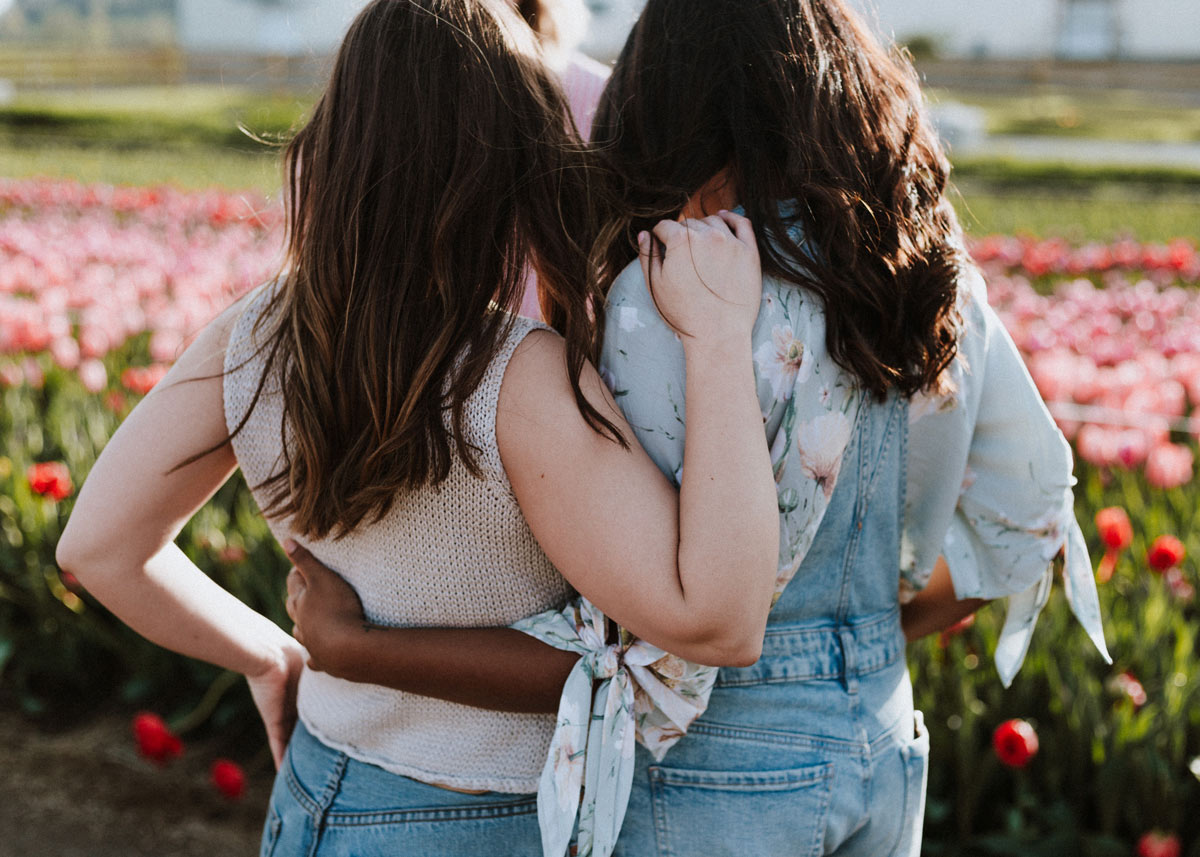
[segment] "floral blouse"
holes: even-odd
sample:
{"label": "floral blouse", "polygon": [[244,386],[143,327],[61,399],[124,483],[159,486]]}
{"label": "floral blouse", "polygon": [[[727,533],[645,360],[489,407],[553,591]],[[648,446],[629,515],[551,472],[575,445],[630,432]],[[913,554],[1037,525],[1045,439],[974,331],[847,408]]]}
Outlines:
{"label": "floral blouse", "polygon": [[[972,272],[960,287],[961,330],[958,354],[942,394],[915,396],[909,408],[910,425],[920,423],[908,442],[907,489],[898,584],[902,603],[926,585],[939,554],[947,560],[958,598],[1010,598],[995,658],[1000,678],[1007,687],[1021,665],[1056,568],[1061,570],[1070,607],[1107,660],[1092,565],[1073,512],[1071,451],[1047,411],[1010,338],[987,303],[983,280]],[[564,687],[557,725],[539,787],[538,806],[545,857],[563,857],[579,814],[578,854],[608,857],[616,843],[632,784],[635,739],[660,760],[706,707],[719,670],[684,661],[622,631],[614,645],[606,642],[604,614],[582,597],[562,610],[533,616],[513,626],[549,644],[582,655]],[[761,310],[752,335],[758,391],[778,491],[781,532],[776,599],[793,577],[812,543],[829,502],[864,394],[827,353],[823,309],[814,294],[790,284],[766,277]],[[636,263],[616,279],[609,296],[606,333],[600,371],[644,449],[676,486],[680,483],[684,446],[684,356],[678,338],[657,312]]]}

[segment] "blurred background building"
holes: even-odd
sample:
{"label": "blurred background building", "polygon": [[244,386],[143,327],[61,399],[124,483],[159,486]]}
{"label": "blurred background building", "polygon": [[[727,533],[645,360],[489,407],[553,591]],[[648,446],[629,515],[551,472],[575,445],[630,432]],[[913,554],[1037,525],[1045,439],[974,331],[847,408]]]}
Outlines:
{"label": "blurred background building", "polygon": [[[988,3],[963,4],[960,0],[851,0],[878,21],[879,29],[923,50],[947,57],[1095,60],[1111,59],[1162,60],[1200,59],[1200,4],[1192,0],[994,0]],[[243,52],[291,56],[329,53],[337,44],[346,24],[365,0],[0,0],[0,41],[97,47],[172,47],[195,52]],[[594,23],[586,48],[604,60],[615,55],[643,0],[588,0]]]}

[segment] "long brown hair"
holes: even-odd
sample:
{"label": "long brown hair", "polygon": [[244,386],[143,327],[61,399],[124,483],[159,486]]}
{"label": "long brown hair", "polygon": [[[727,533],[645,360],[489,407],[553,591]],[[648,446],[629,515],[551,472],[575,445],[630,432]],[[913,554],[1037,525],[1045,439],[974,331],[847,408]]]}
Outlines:
{"label": "long brown hair", "polygon": [[894,388],[907,396],[936,384],[956,352],[956,285],[965,263],[957,221],[945,195],[950,167],[924,110],[916,74],[905,57],[885,51],[841,0],[649,0],[618,60],[593,124],[592,143],[612,180],[615,201],[597,249],[608,282],[636,255],[634,236],[664,217],[674,217],[707,181],[727,167],[748,216],[757,227],[764,272],[809,288],[824,302],[830,355],[879,398]]}
{"label": "long brown hair", "polygon": [[567,367],[578,405],[589,425],[618,439],[614,426],[586,402],[578,386],[581,366],[598,352],[599,333],[591,317],[587,254],[592,238],[587,154],[575,136],[564,98],[539,60],[531,33],[500,0],[373,0],[351,24],[311,118],[285,148],[289,264],[263,318],[271,321],[262,340],[267,362],[255,401],[272,371],[280,376],[284,439],[282,468],[262,484],[270,496],[264,514],[291,517],[294,530],[311,537],[340,536],[387,513],[401,492],[445,479],[456,454],[478,475],[477,458],[464,433],[464,407],[511,327],[511,315],[494,310],[518,307],[530,264],[538,270],[542,305],[548,321],[566,339]]}

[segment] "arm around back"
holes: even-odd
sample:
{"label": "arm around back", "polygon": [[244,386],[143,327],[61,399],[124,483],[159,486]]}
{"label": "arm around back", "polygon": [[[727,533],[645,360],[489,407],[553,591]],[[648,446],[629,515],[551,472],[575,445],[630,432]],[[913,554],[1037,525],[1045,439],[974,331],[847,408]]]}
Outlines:
{"label": "arm around back", "polygon": [[[687,364],[686,416],[689,433],[679,494],[640,447],[593,366],[587,365],[581,380],[583,392],[595,406],[612,419],[629,442],[628,450],[590,428],[579,413],[566,378],[564,344],[554,333],[532,332],[517,350],[506,372],[497,410],[497,439],[505,469],[530,528],[552,562],[582,595],[638,637],[692,661],[714,665],[745,665],[758,658],[776,578],[779,531],[777,500],[755,387],[750,334],[761,294],[760,276],[735,293],[730,283],[749,279],[742,273],[723,270],[704,255],[713,241],[725,241],[718,230],[680,228],[667,234],[665,261],[650,272],[666,316],[681,320]],[[698,266],[708,277],[708,283],[681,285]]]}

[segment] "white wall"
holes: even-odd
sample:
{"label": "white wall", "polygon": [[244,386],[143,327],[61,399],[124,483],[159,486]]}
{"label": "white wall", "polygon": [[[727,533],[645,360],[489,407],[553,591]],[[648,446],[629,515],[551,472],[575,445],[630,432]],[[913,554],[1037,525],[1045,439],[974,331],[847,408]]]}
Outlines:
{"label": "white wall", "polygon": [[884,34],[902,41],[915,35],[930,36],[937,41],[939,49],[949,55],[1001,57],[1035,57],[1049,55],[1053,51],[1057,17],[1055,0],[994,0],[990,2],[954,0],[849,0],[869,18],[876,21]]}
{"label": "white wall", "polygon": [[[889,37],[905,39],[915,35],[933,36],[947,55],[1028,58],[1053,56],[1057,46],[1059,15],[1057,0],[848,0]],[[180,44],[187,50],[219,52],[238,51],[287,54],[328,53],[334,51],[351,19],[367,0],[294,0],[281,4],[264,5],[248,0],[178,0]],[[1120,27],[1124,55],[1138,58],[1200,58],[1200,0],[1120,0]],[[617,51],[643,0],[589,0],[595,27],[583,47],[606,58]]]}
{"label": "white wall", "polygon": [[335,50],[352,18],[364,4],[366,0],[296,0],[283,4],[265,5],[247,0],[178,0],[178,31],[180,45],[186,50],[200,52],[238,52],[294,55],[330,53]]}
{"label": "white wall", "polygon": [[[882,32],[902,40],[917,34],[937,38],[940,47],[947,55],[1027,58],[1053,56],[1059,46],[1059,7],[1054,0],[883,0],[849,0],[857,8],[878,20]],[[1200,59],[1200,0],[1120,0],[1118,15],[1123,56],[1142,59]],[[1094,39],[1076,32],[1061,46],[1081,57],[1103,50],[1105,39],[1099,35]]]}
{"label": "white wall", "polygon": [[1141,58],[1159,57],[1173,59],[1200,59],[1200,0],[1123,0],[1120,18],[1125,52],[1129,56]]}

